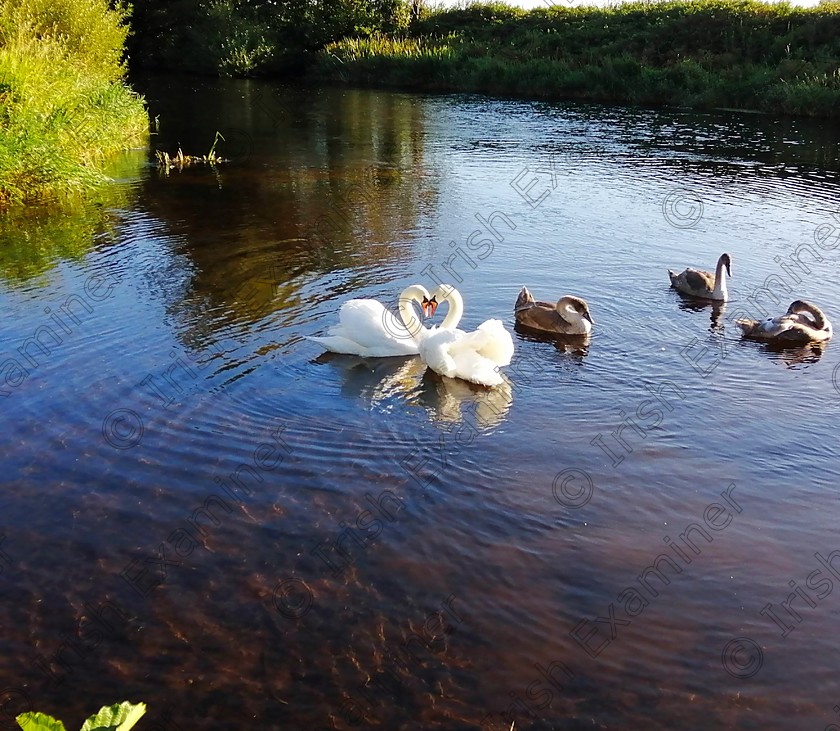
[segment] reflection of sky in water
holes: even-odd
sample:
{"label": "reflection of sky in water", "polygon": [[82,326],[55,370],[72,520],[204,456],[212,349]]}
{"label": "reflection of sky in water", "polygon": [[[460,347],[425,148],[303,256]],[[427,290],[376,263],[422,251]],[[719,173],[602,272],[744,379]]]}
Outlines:
{"label": "reflection of sky in water", "polygon": [[[247,129],[253,157],[218,168],[161,177],[137,170],[123,207],[70,227],[42,227],[44,257],[33,263],[4,258],[2,363],[92,274],[106,275],[115,285],[3,400],[3,550],[11,557],[0,614],[8,645],[0,666],[43,709],[79,726],[92,705],[129,697],[149,703],[148,727],[231,728],[246,718],[266,728],[345,728],[355,712],[376,728],[477,728],[485,714],[516,707],[516,728],[821,728],[830,722],[837,639],[833,593],[812,607],[796,599],[802,620],[787,638],[760,611],[785,599],[836,546],[836,348],[776,351],[740,340],[730,320],[797,246],[808,244],[838,205],[837,175],[816,168],[822,147],[837,143],[823,127],[792,120],[442,96],[275,89],[261,82],[210,80],[151,92],[153,111],[167,120],[158,147]],[[304,337],[325,331],[346,299],[370,296],[392,307],[403,288],[447,260],[494,211],[508,218],[486,259],[456,259],[466,331],[495,316],[513,333],[513,303],[522,284],[546,301],[571,292],[588,300],[596,326],[588,343],[553,341],[514,331],[516,353],[504,386],[489,390],[430,374],[416,358],[366,359],[325,355]],[[743,511],[653,597],[596,658],[569,634],[582,620],[624,616],[620,595],[733,483]],[[158,590],[140,597],[120,575],[133,559],[155,556],[179,529],[216,494],[227,502],[201,517],[200,546],[168,567]],[[684,301],[668,287],[666,269],[711,268],[724,248],[733,255],[733,301],[720,310]],[[104,601],[127,615],[101,646],[63,669],[55,654]],[[837,249],[824,248],[793,289],[838,318]],[[734,637],[752,638],[765,652],[761,672],[735,685],[720,663],[723,646]],[[662,206],[675,189],[703,201],[703,214],[692,228],[670,225]],[[592,481],[591,498],[574,509],[556,500],[557,475],[583,473]],[[311,609],[295,620],[277,610],[277,588],[286,579],[304,600],[311,591]],[[540,670],[561,662],[574,673],[544,708]],[[526,168],[551,195],[533,209],[510,185]],[[241,501],[221,491],[239,471],[253,493]],[[144,425],[136,434],[105,417],[130,412]],[[762,296],[766,309],[785,311],[786,291]],[[61,237],[98,228],[102,235],[65,247]],[[267,468],[265,445],[282,444],[283,463]],[[442,612],[453,631],[428,634]],[[41,659],[66,682],[49,684]],[[266,90],[260,107],[242,101]],[[459,622],[442,605],[452,595]]]}

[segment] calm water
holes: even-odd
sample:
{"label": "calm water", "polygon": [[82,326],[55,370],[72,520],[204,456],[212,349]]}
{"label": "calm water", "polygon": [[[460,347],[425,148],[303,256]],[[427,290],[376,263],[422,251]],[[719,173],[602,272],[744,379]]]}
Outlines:
{"label": "calm water", "polygon": [[[117,164],[118,186],[75,215],[18,214],[2,223],[2,524],[3,723],[31,704],[75,726],[102,704],[127,698],[149,704],[142,729],[509,729],[767,729],[820,730],[837,720],[840,593],[837,421],[840,406],[838,347],[779,352],[738,340],[734,316],[782,312],[793,298],[812,299],[840,322],[840,137],[815,124],[725,113],[708,115],[451,96],[283,89],[262,83],[151,79],[139,82],[161,124],[154,147],[202,154],[221,130],[228,165],[160,174],[143,149]],[[456,283],[467,303],[462,328],[496,316],[513,329],[512,304],[523,283],[544,300],[570,292],[588,299],[597,328],[588,346],[542,341],[517,334],[508,385],[491,391],[429,375],[414,358],[368,360],[325,355],[303,336],[323,333],[349,297],[374,297],[393,307],[405,285]],[[666,268],[712,267],[723,250],[732,254],[734,299],[722,313],[685,303],[668,286]]]}

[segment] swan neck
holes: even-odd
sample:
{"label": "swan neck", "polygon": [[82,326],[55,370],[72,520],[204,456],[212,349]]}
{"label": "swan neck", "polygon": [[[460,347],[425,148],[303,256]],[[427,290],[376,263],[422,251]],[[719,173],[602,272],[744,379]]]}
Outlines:
{"label": "swan neck", "polygon": [[416,341],[422,329],[422,325],[416,315],[411,303],[417,301],[418,303],[422,302],[422,294],[416,286],[411,286],[404,290],[400,297],[398,308],[403,323],[412,338]]}
{"label": "swan neck", "polygon": [[441,325],[442,329],[455,329],[459,323],[463,313],[463,299],[457,289],[451,286],[444,288],[444,299],[448,302],[449,306],[448,312]]}
{"label": "swan neck", "polygon": [[814,317],[814,327],[818,330],[828,329],[830,326],[825,315],[821,309],[815,305],[811,305],[808,309]]}
{"label": "swan neck", "polygon": [[726,278],[724,271],[725,264],[722,258],[718,261],[715,273],[714,290],[714,294],[720,299],[727,299],[727,293]]}
{"label": "swan neck", "polygon": [[561,300],[557,304],[555,308],[562,320],[566,322],[572,330],[571,333],[576,334],[589,334],[591,330],[591,322],[581,315],[581,313],[570,304]]}

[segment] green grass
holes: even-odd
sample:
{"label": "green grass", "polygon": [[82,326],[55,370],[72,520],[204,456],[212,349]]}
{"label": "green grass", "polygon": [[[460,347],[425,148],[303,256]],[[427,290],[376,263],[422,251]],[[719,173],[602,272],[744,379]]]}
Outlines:
{"label": "green grass", "polygon": [[123,47],[127,31],[124,8],[109,9],[107,0],[0,0],[0,205],[81,193],[105,182],[104,163],[114,153],[145,142],[148,132],[148,119],[143,100],[124,84]]}
{"label": "green grass", "polygon": [[413,25],[411,33],[400,37],[377,36],[347,39],[330,44],[318,54],[314,75],[321,80],[416,89],[477,91],[537,97],[610,101],[647,105],[680,105],[698,108],[730,107],[824,117],[840,117],[840,3],[824,4],[815,8],[795,8],[785,3],[768,4],[752,0],[668,0],[656,3],[636,2],[608,8],[589,6],[570,8],[557,7],[527,11],[502,4],[479,4],[431,13]]}

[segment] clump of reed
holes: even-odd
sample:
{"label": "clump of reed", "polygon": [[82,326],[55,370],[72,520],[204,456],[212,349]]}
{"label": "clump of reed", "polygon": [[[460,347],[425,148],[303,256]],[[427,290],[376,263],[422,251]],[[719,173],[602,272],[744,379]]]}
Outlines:
{"label": "clump of reed", "polygon": [[155,153],[158,166],[166,175],[173,169],[182,170],[183,168],[199,164],[207,164],[212,166],[228,161],[216,153],[216,146],[220,140],[225,141],[221,133],[217,131],[214,140],[208,153],[200,156],[186,155],[180,147],[176,153],[171,156],[168,152],[164,151],[156,150]]}
{"label": "clump of reed", "polygon": [[394,37],[382,34],[375,34],[362,38],[350,38],[327,45],[319,57],[320,70],[325,76],[347,82],[376,83],[376,77],[382,75],[380,83],[397,86],[411,86],[420,78],[425,88],[434,88],[436,80],[440,86],[448,84],[445,73],[455,56],[455,51],[450,42],[459,42],[455,35],[435,38]]}

